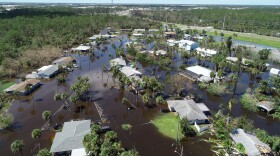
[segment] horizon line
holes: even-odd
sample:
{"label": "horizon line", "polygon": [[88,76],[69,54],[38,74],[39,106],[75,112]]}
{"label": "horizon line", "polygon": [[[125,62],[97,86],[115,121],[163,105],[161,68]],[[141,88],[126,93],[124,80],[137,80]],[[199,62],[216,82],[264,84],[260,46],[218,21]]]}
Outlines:
{"label": "horizon line", "polygon": [[132,3],[134,2],[130,3],[92,3],[74,2],[42,2],[1,2],[0,0],[0,4],[10,3],[17,4],[86,4],[109,5],[205,5],[209,6],[213,5],[234,6],[280,6],[280,4],[221,4],[223,3],[219,4],[184,4],[166,3]]}

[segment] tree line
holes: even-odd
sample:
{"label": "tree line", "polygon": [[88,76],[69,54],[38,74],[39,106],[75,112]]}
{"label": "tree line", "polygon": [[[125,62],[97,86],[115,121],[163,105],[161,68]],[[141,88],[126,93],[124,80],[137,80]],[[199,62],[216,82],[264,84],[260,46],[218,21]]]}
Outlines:
{"label": "tree line", "polygon": [[157,9],[149,11],[142,12],[141,14],[133,14],[143,17],[147,17],[154,20],[162,21],[172,23],[177,23],[189,25],[208,26],[212,26],[217,29],[223,29],[223,22],[225,30],[241,32],[252,32],[257,33],[261,35],[274,36],[279,36],[280,26],[280,17],[279,13],[280,9],[272,7],[253,7],[238,9],[233,9],[212,7],[208,7],[205,9],[193,9],[187,8],[183,9],[167,10]]}

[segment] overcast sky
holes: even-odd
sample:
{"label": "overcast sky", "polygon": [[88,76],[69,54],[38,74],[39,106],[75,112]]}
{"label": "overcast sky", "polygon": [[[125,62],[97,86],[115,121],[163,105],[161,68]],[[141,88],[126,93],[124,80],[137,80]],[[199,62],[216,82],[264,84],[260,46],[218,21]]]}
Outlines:
{"label": "overcast sky", "polygon": [[[226,4],[245,5],[280,5],[280,0],[114,0],[114,3],[135,3],[140,4],[138,3],[153,4]],[[0,0],[0,2],[31,2],[50,3],[111,3],[111,0]]]}

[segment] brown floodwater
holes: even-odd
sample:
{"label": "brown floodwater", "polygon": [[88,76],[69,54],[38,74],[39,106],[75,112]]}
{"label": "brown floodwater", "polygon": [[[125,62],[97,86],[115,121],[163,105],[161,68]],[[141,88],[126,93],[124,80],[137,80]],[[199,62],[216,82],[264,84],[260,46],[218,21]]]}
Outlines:
{"label": "brown floodwater", "polygon": [[[0,155],[6,156],[13,155],[10,149],[10,145],[14,140],[19,139],[23,140],[25,144],[23,151],[25,156],[32,156],[32,151],[36,152],[38,148],[33,147],[38,142],[31,138],[31,134],[32,130],[38,128],[40,129],[45,123],[41,115],[43,111],[48,110],[55,112],[61,107],[62,102],[53,100],[55,93],[67,92],[70,96],[70,86],[75,80],[78,75],[90,77],[91,87],[95,101],[100,104],[109,118],[111,128],[118,133],[118,136],[125,148],[135,148],[139,151],[141,155],[150,156],[158,155],[167,156],[178,155],[178,153],[174,152],[175,148],[171,146],[175,141],[164,136],[159,133],[156,127],[149,123],[155,115],[160,113],[158,109],[148,109],[141,103],[141,99],[138,100],[137,109],[128,110],[128,106],[121,103],[123,96],[132,101],[136,100],[136,96],[127,90],[119,89],[113,87],[116,83],[112,77],[112,73],[102,72],[101,68],[103,64],[109,66],[110,55],[115,56],[113,48],[108,44],[106,52],[96,49],[94,51],[95,56],[72,54],[81,65],[81,69],[76,69],[68,75],[67,79],[65,84],[58,84],[56,79],[47,80],[43,80],[40,88],[30,96],[14,100],[9,110],[14,116],[15,122],[12,129],[0,132]],[[93,121],[100,121],[98,113],[93,102],[79,102],[71,105],[71,112],[67,109],[63,109],[54,116],[52,120],[52,127],[56,124],[62,124],[73,119],[90,119]],[[280,122],[264,115],[265,114],[252,113],[243,109],[239,104],[234,104],[230,115],[235,116],[246,115],[249,119],[253,120],[256,127],[264,129],[271,134],[280,134]],[[196,156],[207,155],[213,155],[210,149],[210,145],[202,140],[209,138],[209,133],[195,138],[190,138],[182,142],[184,155],[192,155]],[[220,103],[225,103],[234,95],[227,95],[222,97],[218,97],[209,95],[204,91],[199,90],[194,84],[193,90],[197,93],[201,95],[204,103],[210,108],[213,113],[217,112],[220,108]],[[256,84],[255,80],[251,81],[247,73],[242,73],[237,86],[237,91],[235,98],[240,97],[248,87],[254,88]],[[52,139],[56,133],[50,130],[44,130],[42,136],[39,140],[40,144],[40,148],[50,148]],[[145,74],[150,75],[153,68],[144,64],[140,70]],[[123,131],[120,126],[125,123],[129,123],[133,126],[130,132]],[[167,72],[163,70],[157,70],[154,74],[160,75],[164,78]],[[176,65],[182,63],[180,59],[176,59]],[[262,77],[266,78],[269,76],[265,72]],[[176,74],[173,70],[170,74]],[[120,43],[116,41],[117,47]],[[191,60],[188,64],[194,63]],[[20,155],[18,152],[16,155]]]}

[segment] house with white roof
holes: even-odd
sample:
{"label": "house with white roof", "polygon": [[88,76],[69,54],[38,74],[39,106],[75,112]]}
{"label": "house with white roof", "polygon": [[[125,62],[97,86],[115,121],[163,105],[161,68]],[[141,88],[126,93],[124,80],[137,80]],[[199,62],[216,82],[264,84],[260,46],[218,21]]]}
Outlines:
{"label": "house with white roof", "polygon": [[51,78],[57,74],[58,72],[58,65],[47,65],[49,66],[44,66],[40,68],[37,70],[37,74],[38,78]]}
{"label": "house with white roof", "polygon": [[114,66],[121,67],[126,66],[126,61],[121,57],[119,58],[117,58],[110,60],[110,67],[116,67]]}
{"label": "house with white roof", "polygon": [[127,77],[136,76],[141,76],[142,74],[142,73],[133,68],[129,66],[125,66],[121,68],[120,71],[121,72]]}
{"label": "house with white roof", "polygon": [[270,75],[273,76],[280,76],[280,70],[275,68],[271,68],[270,71]]}
{"label": "house with white roof", "polygon": [[212,56],[217,54],[217,51],[211,49],[207,49],[198,47],[198,48],[195,49],[197,53],[198,53],[202,56],[206,57],[207,56]]}
{"label": "house with white roof", "polygon": [[179,47],[182,48],[183,48],[189,51],[193,50],[199,47],[199,44],[196,42],[189,40],[182,40],[178,41],[179,43]]}
{"label": "house with white roof", "polygon": [[56,133],[51,147],[50,152],[54,154],[57,153],[67,152],[68,153],[72,155],[70,156],[86,156],[85,148],[84,148],[82,140],[83,140],[84,136],[90,133],[90,128],[91,120],[83,120],[81,121],[77,121],[65,122],[63,126],[62,131]]}
{"label": "house with white roof", "polygon": [[170,111],[175,112],[178,114],[181,119],[186,117],[188,120],[190,124],[202,124],[207,123],[209,122],[208,117],[204,114],[210,111],[204,103],[196,103],[192,100],[167,100],[168,107]]}
{"label": "house with white roof", "polygon": [[90,47],[90,46],[81,45],[76,48],[73,48],[74,51],[87,52],[89,52],[91,48]]}
{"label": "house with white roof", "polygon": [[254,135],[247,133],[242,129],[236,129],[235,131],[234,129],[230,135],[230,136],[232,139],[236,144],[239,143],[243,145],[245,149],[245,154],[249,156],[258,156],[262,155],[271,154],[271,150],[269,146],[266,144],[262,142]]}
{"label": "house with white roof", "polygon": [[208,82],[213,81],[213,78],[211,78],[211,72],[213,72],[213,71],[207,68],[197,65],[195,66],[187,67],[185,72],[179,73],[184,76],[190,77],[201,82]]}
{"label": "house with white roof", "polygon": [[156,53],[156,55],[166,55],[167,53],[167,51],[163,50],[158,50],[154,53]]}

